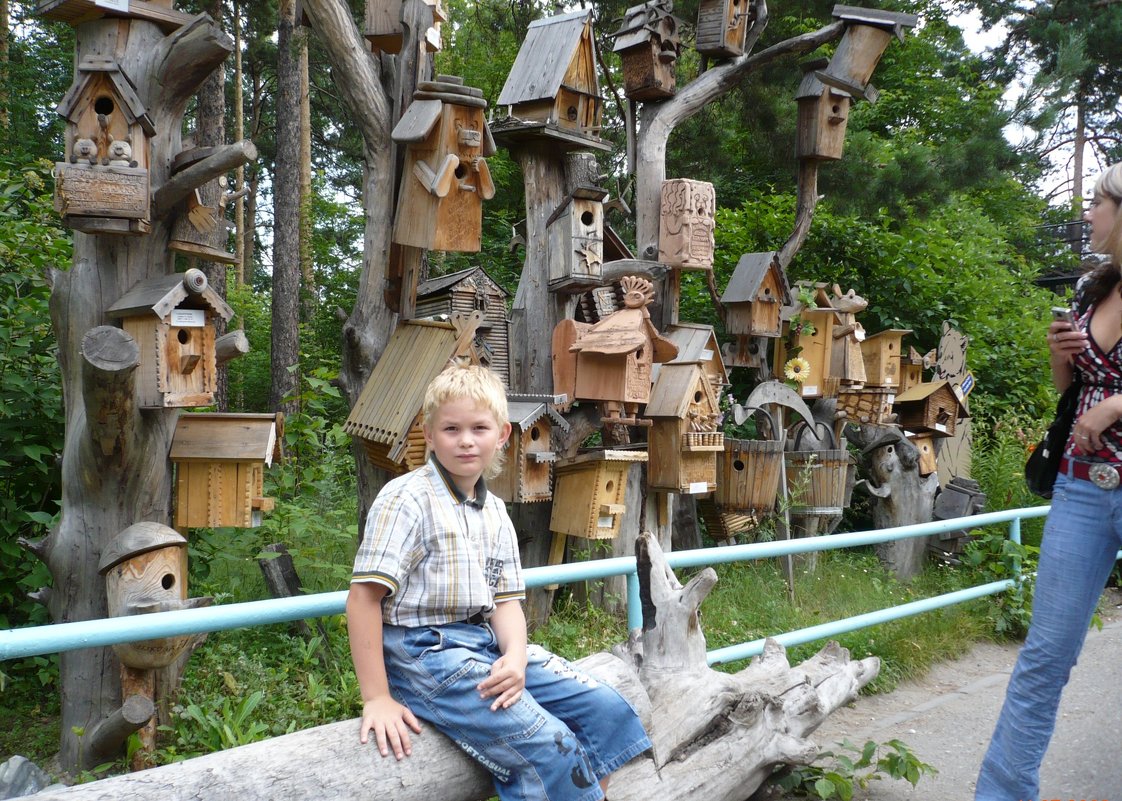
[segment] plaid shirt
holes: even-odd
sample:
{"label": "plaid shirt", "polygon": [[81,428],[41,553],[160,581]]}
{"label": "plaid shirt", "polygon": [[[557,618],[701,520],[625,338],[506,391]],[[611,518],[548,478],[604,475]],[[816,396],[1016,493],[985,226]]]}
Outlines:
{"label": "plaid shirt", "polygon": [[482,477],[476,487],[476,497],[469,501],[459,491],[433,456],[425,465],[384,485],[368,512],[364,537],[355,559],[352,582],[377,582],[390,590],[383,602],[383,619],[387,624],[402,626],[431,626],[466,620],[478,614],[489,617],[497,602],[525,598],[515,530],[502,500],[488,492]]}

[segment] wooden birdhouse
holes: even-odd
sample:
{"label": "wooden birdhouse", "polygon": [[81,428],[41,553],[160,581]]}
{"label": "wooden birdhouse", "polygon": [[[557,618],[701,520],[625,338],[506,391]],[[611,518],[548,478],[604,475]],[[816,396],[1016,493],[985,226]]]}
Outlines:
{"label": "wooden birdhouse", "polygon": [[834,5],[832,15],[846,23],[845,31],[827,68],[816,72],[817,78],[825,84],[838,89],[854,97],[861,97],[871,102],[875,101],[878,94],[869,82],[876,67],[893,34],[902,42],[905,28],[914,27],[918,22],[918,16],[911,14],[850,6]]}
{"label": "wooden birdhouse", "polygon": [[508,413],[512,431],[504,457],[503,468],[498,477],[488,482],[488,489],[508,503],[527,503],[544,501],[552,499],[551,485],[552,467],[557,458],[552,441],[553,433],[563,434],[568,431],[569,425],[553,406],[559,399],[555,396],[508,395]]}
{"label": "wooden birdhouse", "polygon": [[602,106],[598,82],[592,27],[592,12],[586,9],[536,20],[529,25],[526,36],[497,101],[500,106],[510,106],[511,123],[502,128],[501,139],[544,138],[554,140],[554,146],[611,149],[599,140]]}
{"label": "wooden birdhouse", "polygon": [[140,235],[150,231],[149,208],[150,139],[156,134],[153,122],[137,94],[133,82],[112,59],[91,60],[79,63],[76,79],[56,110],[66,120],[64,161],[56,163],[54,205],[67,227],[94,234]]}
{"label": "wooden birdhouse", "polygon": [[900,358],[899,383],[899,392],[903,393],[913,386],[923,382],[923,375],[924,363],[923,356],[913,347],[909,347],[907,353],[901,351]]}
{"label": "wooden birdhouse", "polygon": [[746,514],[769,514],[774,507],[777,497],[783,461],[783,443],[777,440],[739,440],[725,438],[723,451],[718,456],[718,477],[714,503],[723,512],[738,512]]}
{"label": "wooden birdhouse", "polygon": [[480,312],[481,320],[476,330],[474,346],[479,363],[501,376],[505,385],[509,386],[510,370],[509,323],[507,313],[508,293],[479,266],[424,281],[417,287],[415,315],[420,318],[460,313],[466,315],[476,311]]}
{"label": "wooden birdhouse", "polygon": [[750,253],[742,255],[721,299],[726,311],[726,327],[729,334],[739,337],[761,336],[766,337],[779,337],[782,331],[781,308],[792,303],[791,291],[784,271],[778,262],[774,252]]}
{"label": "wooden birdhouse", "polygon": [[132,0],[128,3],[121,0],[59,0],[39,0],[36,13],[44,18],[68,23],[74,26],[103,17],[146,20],[157,24],[166,35],[172,33],[193,20],[195,15],[173,9],[171,0]]}
{"label": "wooden birdhouse", "polygon": [[394,331],[362,390],[344,425],[344,431],[361,440],[369,460],[375,466],[395,474],[403,473],[425,464],[426,454],[422,416],[424,395],[429,383],[454,359],[466,358],[473,363],[479,363],[473,347],[476,331],[482,320],[482,314],[477,311],[470,315],[454,314],[451,322],[421,319],[404,321]]}
{"label": "wooden birdhouse", "polygon": [[[205,260],[226,264],[237,264],[237,256],[228,250],[228,241],[232,225],[225,216],[228,202],[249,190],[244,190],[236,195],[227,191],[228,181],[226,176],[220,176],[195,189],[179,212],[173,224],[168,244],[170,250]],[[172,164],[172,174],[176,173],[205,157],[207,149],[193,148],[178,155]]]}
{"label": "wooden birdhouse", "polygon": [[158,408],[204,406],[213,403],[216,381],[215,318],[230,319],[234,312],[208,284],[206,277],[200,270],[191,269],[183,273],[176,273],[139,282],[107,310],[107,315],[120,321],[120,325],[140,346],[140,364],[136,381],[137,401],[142,408]]}
{"label": "wooden birdhouse", "polygon": [[713,263],[716,201],[714,188],[711,183],[686,179],[668,179],[662,183],[659,228],[659,261],[664,264],[682,269],[699,270],[711,270]]}
{"label": "wooden birdhouse", "polygon": [[648,486],[652,489],[688,494],[705,494],[715,490],[717,477],[717,453],[724,451],[723,434],[718,428],[720,413],[716,397],[700,363],[671,362],[661,365],[644,414],[652,423],[648,436]]}
{"label": "wooden birdhouse", "polygon": [[827,65],[826,59],[818,59],[800,66],[805,71],[796,95],[798,107],[796,154],[798,159],[836,160],[842,157],[851,98],[849,94],[840,89],[822,83],[815,73]]}
{"label": "wooden birdhouse", "polygon": [[754,17],[755,12],[751,0],[700,0],[696,30],[695,47],[698,52],[707,56],[719,58],[735,57],[743,54],[748,28]]}
{"label": "wooden birdhouse", "polygon": [[274,499],[264,497],[264,470],[282,456],[283,414],[253,414],[204,413],[180,415],[172,441],[169,458],[176,467],[175,525],[180,528],[225,527],[251,528],[261,525],[262,514],[274,509]]}
{"label": "wooden birdhouse", "polygon": [[637,408],[648,401],[652,383],[651,367],[654,362],[668,362],[677,356],[677,347],[661,336],[652,323],[646,307],[653,298],[653,289],[649,280],[626,275],[621,281],[624,292],[624,308],[591,325],[563,319],[554,330],[552,344],[554,392],[567,394],[570,398],[600,402],[606,422],[638,425]]}
{"label": "wooden birdhouse", "polygon": [[896,396],[893,408],[897,415],[898,423],[907,430],[914,432],[924,432],[939,436],[949,437],[954,435],[957,420],[968,415],[960,390],[945,379],[939,381],[915,385],[906,392]]}
{"label": "wooden birdhouse", "polygon": [[877,386],[899,387],[901,341],[904,335],[911,333],[911,329],[889,329],[865,338],[860,344],[866,373],[866,384]]}
{"label": "wooden birdhouse", "polygon": [[920,476],[926,476],[937,471],[937,455],[934,435],[927,433],[910,434],[908,438],[919,452],[918,471]]}
{"label": "wooden birdhouse", "polygon": [[[212,599],[206,598],[187,599],[187,541],[182,535],[167,526],[153,522],[141,522],[124,529],[105,548],[99,561],[98,572],[105,578],[108,616],[115,617],[176,610],[207,605]],[[173,663],[192,639],[192,634],[114,645],[113,649],[124,666],[137,669],[158,669]]]}
{"label": "wooden birdhouse", "polygon": [[548,244],[549,284],[550,291],[580,291],[591,286],[599,286],[602,282],[602,273],[604,242],[604,225],[603,202],[608,193],[604,190],[592,187],[577,188],[555,211],[546,222]]}
{"label": "wooden birdhouse", "polygon": [[624,76],[624,89],[626,97],[632,100],[651,100],[673,96],[675,90],[677,58],[680,52],[680,21],[672,15],[673,3],[669,0],[651,0],[626,10],[620,29],[612,36],[616,39],[612,50],[620,55]]}
{"label": "wooden birdhouse", "polygon": [[495,191],[486,159],[495,152],[495,146],[484,116],[486,105],[481,90],[463,86],[460,78],[440,75],[437,80],[419,83],[413,99],[392,132],[393,140],[407,145],[392,240],[399,244],[427,249],[476,252],[481,248],[482,201],[492,199]]}
{"label": "wooden birdhouse", "polygon": [[612,539],[619,535],[621,517],[626,510],[624,503],[628,472],[631,464],[648,461],[648,452],[640,450],[598,450],[559,460],[555,466],[555,485],[549,530],[562,537],[573,536],[589,539]]}
{"label": "wooden birdhouse", "polygon": [[[724,389],[730,384],[727,370],[712,326],[692,323],[678,323],[667,326],[663,336],[678,348],[678,356],[670,363],[685,362],[698,362],[710,384],[714,397],[719,401]],[[661,365],[655,364],[652,368],[653,380],[657,381],[658,375]]]}
{"label": "wooden birdhouse", "polygon": [[[784,318],[782,336],[776,340],[774,367],[774,375],[781,381],[786,379],[788,371],[795,376],[799,394],[803,397],[832,397],[837,394],[838,382],[831,377],[834,317],[833,308],[802,308],[796,311],[795,307],[786,307],[781,314]],[[793,357],[788,353],[796,348],[798,352]],[[799,380],[804,371],[806,377]]]}
{"label": "wooden birdhouse", "polygon": [[[404,27],[402,18],[403,0],[366,0],[364,27],[364,34],[371,47],[383,53],[395,54],[400,52],[404,34]],[[432,25],[425,30],[422,37],[428,53],[441,51],[441,23],[448,21],[440,0],[424,0],[431,9],[433,17]]]}

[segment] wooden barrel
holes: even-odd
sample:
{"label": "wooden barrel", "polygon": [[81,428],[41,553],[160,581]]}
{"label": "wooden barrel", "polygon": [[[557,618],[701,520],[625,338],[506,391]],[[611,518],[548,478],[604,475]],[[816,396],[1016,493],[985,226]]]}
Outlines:
{"label": "wooden barrel", "polygon": [[792,513],[804,515],[837,515],[842,513],[845,501],[846,477],[849,464],[848,451],[843,447],[838,449],[807,451],[789,451],[785,453],[787,490],[790,498]]}
{"label": "wooden barrel", "polygon": [[715,499],[717,506],[723,511],[757,512],[766,513],[774,507],[779,485],[782,453],[782,443],[770,441],[725,439],[723,452],[718,455],[718,477]]}

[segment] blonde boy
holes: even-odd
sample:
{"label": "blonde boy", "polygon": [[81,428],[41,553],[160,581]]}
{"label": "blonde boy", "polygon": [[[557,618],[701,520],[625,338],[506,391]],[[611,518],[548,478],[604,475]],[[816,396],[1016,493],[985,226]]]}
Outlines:
{"label": "blonde boy", "polygon": [[651,746],[633,709],[620,695],[538,646],[528,645],[521,600],[525,597],[515,531],[502,501],[488,493],[484,477],[495,475],[510,430],[502,381],[482,367],[456,365],[445,370],[429,385],[424,404],[424,433],[430,456],[427,464],[386,484],[368,512],[364,537],[356,558],[346,610],[351,649],[363,701],[359,740],[366,743],[372,730],[380,753],[401,759],[411,753],[411,733],[421,732],[420,719],[429,722],[492,772],[500,801],[599,801],[610,773]]}

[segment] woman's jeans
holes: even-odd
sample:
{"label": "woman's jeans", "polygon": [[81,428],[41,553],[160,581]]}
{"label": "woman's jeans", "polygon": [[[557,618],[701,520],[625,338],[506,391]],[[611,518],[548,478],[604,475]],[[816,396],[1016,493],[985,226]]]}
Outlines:
{"label": "woman's jeans", "polygon": [[1005,700],[978,778],[975,801],[1028,801],[1039,798],[1039,768],[1054,728],[1060,696],[1081,649],[1095,608],[1122,546],[1122,488],[1104,491],[1089,481],[1062,475],[1058,476],[1043,536],[1029,632],[1011,677]]}
{"label": "woman's jeans", "polygon": [[456,623],[433,627],[383,627],[383,646],[391,693],[418,717],[431,723],[492,773],[500,801],[599,801],[603,796],[598,781],[652,746],[634,710],[615,690],[580,672],[566,661],[535,645],[529,645],[525,689],[520,699],[506,709],[490,710],[494,698],[481,699],[476,685],[490,675],[492,663],[501,656],[491,627],[485,624]]}

